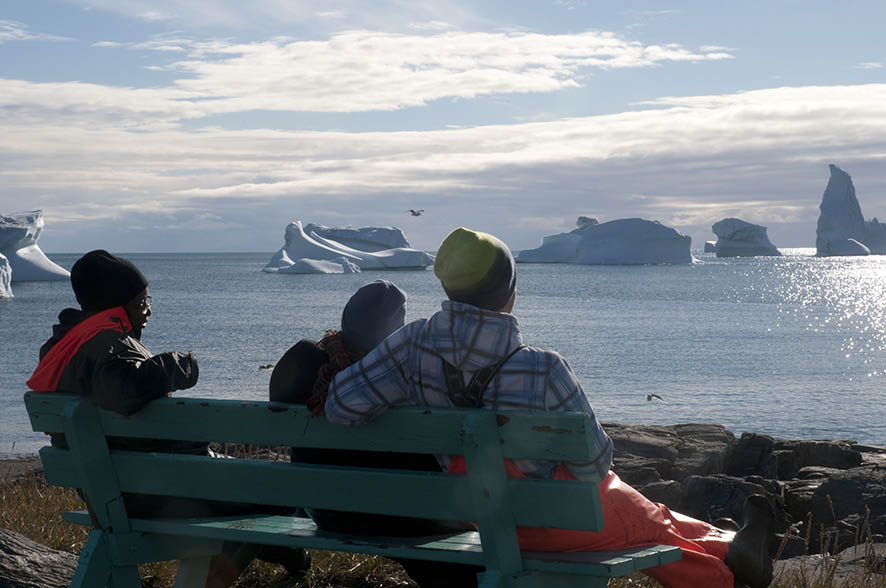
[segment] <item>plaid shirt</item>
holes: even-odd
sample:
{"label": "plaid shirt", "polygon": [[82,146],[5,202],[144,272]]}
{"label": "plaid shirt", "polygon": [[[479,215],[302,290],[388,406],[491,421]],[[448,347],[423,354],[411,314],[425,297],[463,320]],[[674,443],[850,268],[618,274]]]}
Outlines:
{"label": "plaid shirt", "polygon": [[[338,373],[330,387],[325,409],[328,421],[340,424],[357,424],[371,421],[391,406],[409,406],[454,407],[449,397],[441,357],[463,372],[466,384],[475,371],[499,362],[522,343],[517,322],[513,315],[485,310],[463,303],[444,300],[441,310],[430,318],[417,320],[399,329],[357,363]],[[592,416],[598,454],[591,462],[568,462],[569,469],[581,480],[600,481],[607,475],[612,459],[612,443],[598,422],[578,381],[565,359],[553,351],[526,347],[516,352],[502,367],[484,391],[482,397],[484,408],[496,410],[576,411]],[[557,463],[541,461],[514,460],[519,469],[528,476],[553,478]],[[449,456],[437,456],[444,468],[449,468]]]}

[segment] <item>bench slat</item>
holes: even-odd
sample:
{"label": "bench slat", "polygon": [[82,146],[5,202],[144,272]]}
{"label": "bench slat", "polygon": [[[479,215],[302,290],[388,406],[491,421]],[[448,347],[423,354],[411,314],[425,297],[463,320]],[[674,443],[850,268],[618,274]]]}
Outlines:
{"label": "bench slat", "polygon": [[[111,436],[226,442],[262,445],[385,451],[449,454],[463,454],[461,427],[466,412],[460,410],[440,409],[399,408],[389,411],[371,424],[358,427],[344,427],[328,423],[324,418],[312,417],[305,407],[279,403],[214,400],[162,398],[153,401],[135,415],[125,416],[103,410],[99,412],[105,434]],[[509,411],[498,413],[498,429],[505,457],[576,461],[587,460],[597,456],[594,449],[588,447],[589,416],[579,413],[540,413]],[[63,406],[76,397],[64,394],[38,394],[28,392],[25,398],[33,430],[39,432],[54,432],[64,430],[60,415]]]}
{"label": "bench slat", "polygon": [[[381,536],[369,537],[344,536],[319,531],[309,518],[270,516],[246,517],[230,517],[210,519],[168,520],[131,519],[133,530],[140,532],[246,542],[255,541],[274,545],[366,553],[396,557],[419,556],[423,559],[479,565],[483,564],[482,549],[478,532],[468,532],[447,537],[434,537],[410,538]],[[527,570],[609,577],[623,575],[679,559],[680,548],[668,546],[650,546],[617,551],[561,553],[523,552],[524,565]],[[66,520],[88,523],[89,517],[85,510],[65,514]]]}
{"label": "bench slat", "polygon": [[[467,477],[441,473],[350,468],[252,460],[229,460],[198,456],[115,451],[110,453],[119,485],[123,492],[185,496],[207,500],[275,505],[298,505],[306,507],[451,520],[475,520],[476,514],[470,500]],[[599,498],[594,484],[580,482],[525,479],[507,481],[517,524],[527,526],[541,525],[580,530],[596,530],[600,529]],[[50,483],[79,488],[81,475],[74,467],[68,451],[54,448],[42,448],[41,453]],[[352,489],[359,486],[362,490],[355,494]],[[545,509],[536,508],[541,503],[546,505]]]}

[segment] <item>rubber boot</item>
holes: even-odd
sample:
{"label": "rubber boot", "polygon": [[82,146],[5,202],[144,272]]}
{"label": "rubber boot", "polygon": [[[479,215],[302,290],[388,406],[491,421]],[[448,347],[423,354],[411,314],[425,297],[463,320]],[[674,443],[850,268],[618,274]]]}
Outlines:
{"label": "rubber boot", "polygon": [[773,579],[772,559],[769,555],[769,543],[774,531],[775,516],[766,498],[758,493],[747,497],[744,505],[742,526],[731,543],[724,562],[732,571],[737,585],[744,584],[751,588],[767,588]]}

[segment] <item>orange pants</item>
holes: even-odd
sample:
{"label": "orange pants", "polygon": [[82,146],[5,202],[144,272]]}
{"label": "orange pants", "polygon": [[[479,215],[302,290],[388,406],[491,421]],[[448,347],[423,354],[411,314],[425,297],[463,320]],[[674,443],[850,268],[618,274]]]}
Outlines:
{"label": "orange pants", "polygon": [[[527,551],[563,552],[613,550],[656,544],[679,546],[683,557],[678,561],[643,571],[667,588],[733,588],[734,576],[724,561],[734,533],[718,529],[709,524],[669,510],[665,505],[650,501],[610,470],[605,479],[598,484],[605,524],[602,531],[594,532],[532,527],[518,527],[517,532],[520,549]],[[454,459],[449,473],[465,473],[464,459],[459,456]],[[555,479],[576,479],[568,469],[562,466],[556,472]],[[512,463],[506,462],[508,477],[525,477]]]}

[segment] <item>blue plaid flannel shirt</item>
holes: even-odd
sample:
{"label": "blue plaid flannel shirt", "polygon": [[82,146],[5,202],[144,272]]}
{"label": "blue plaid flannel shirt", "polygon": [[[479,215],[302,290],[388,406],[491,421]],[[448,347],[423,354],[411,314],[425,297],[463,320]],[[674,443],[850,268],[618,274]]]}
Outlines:
{"label": "blue plaid flannel shirt", "polygon": [[[499,362],[521,344],[518,322],[513,315],[485,310],[464,303],[444,301],[441,310],[430,317],[409,323],[394,333],[357,363],[338,373],[330,386],[325,409],[328,421],[340,424],[358,424],[371,421],[391,406],[409,406],[454,407],[448,395],[441,357],[465,373],[466,383],[474,371]],[[483,407],[496,410],[579,411],[592,416],[598,454],[591,462],[568,462],[568,467],[579,479],[598,482],[608,474],[612,458],[612,443],[598,422],[580,384],[565,359],[553,351],[526,347],[513,354],[483,392]],[[515,460],[517,467],[526,475],[536,477],[552,477],[558,464],[544,461]],[[450,456],[437,456],[445,470],[450,464]]]}

